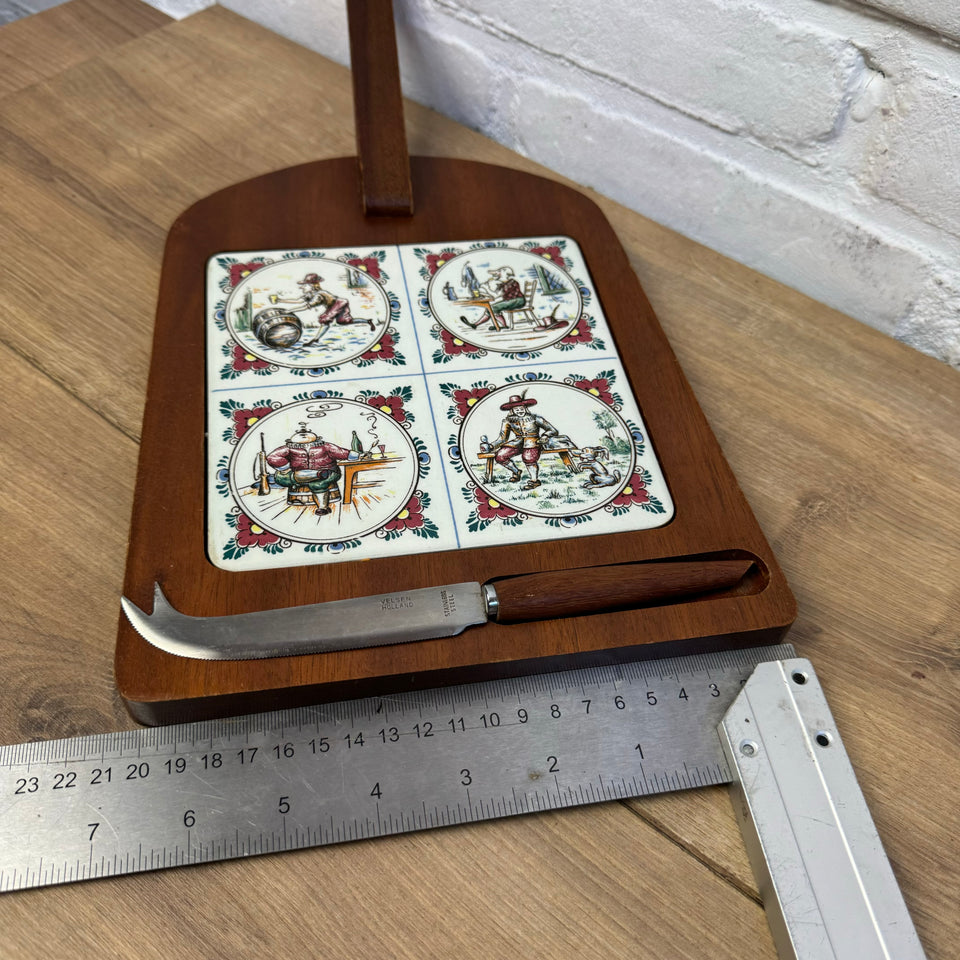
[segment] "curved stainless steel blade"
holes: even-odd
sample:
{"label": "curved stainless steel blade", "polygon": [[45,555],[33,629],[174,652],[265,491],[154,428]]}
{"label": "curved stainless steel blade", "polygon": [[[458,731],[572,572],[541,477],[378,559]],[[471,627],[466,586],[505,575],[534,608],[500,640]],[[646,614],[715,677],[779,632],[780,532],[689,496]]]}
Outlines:
{"label": "curved stainless steel blade", "polygon": [[488,614],[479,582],[454,584],[358,598],[219,617],[193,617],[178,612],[168,601],[156,583],[153,612],[149,616],[124,596],[120,603],[131,625],[146,641],[170,654],[193,659],[220,660],[258,659],[319,653],[440,638],[459,634],[468,626],[487,622]]}

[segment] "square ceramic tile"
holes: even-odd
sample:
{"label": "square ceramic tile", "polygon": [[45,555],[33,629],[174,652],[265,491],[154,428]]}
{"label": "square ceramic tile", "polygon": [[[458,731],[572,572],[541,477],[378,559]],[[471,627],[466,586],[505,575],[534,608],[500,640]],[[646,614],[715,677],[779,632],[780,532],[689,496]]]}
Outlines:
{"label": "square ceramic tile", "polygon": [[502,364],[506,360],[517,365],[532,366],[564,361],[574,357],[615,356],[615,348],[579,246],[570,237],[444,243],[401,248],[405,276],[419,324],[421,352],[425,369],[475,369]]}
{"label": "square ceramic tile", "polygon": [[439,456],[430,404],[422,378],[399,377],[388,380],[349,380],[310,390],[280,386],[230,395],[225,391],[211,395],[208,410],[207,545],[209,560],[224,569],[243,570],[415,553],[456,548],[458,544]]}
{"label": "square ceramic tile", "polygon": [[673,502],[621,364],[605,360],[550,367],[538,372],[520,372],[508,365],[481,371],[478,376],[429,377],[432,406],[444,423],[444,469],[462,547],[625,532],[653,528],[667,523],[673,516]]}
{"label": "square ceramic tile", "polygon": [[419,369],[419,355],[397,248],[356,250],[253,251],[216,255],[207,264],[207,358],[208,382],[223,381],[242,387],[265,381],[303,382],[331,376],[389,375],[403,369]]}

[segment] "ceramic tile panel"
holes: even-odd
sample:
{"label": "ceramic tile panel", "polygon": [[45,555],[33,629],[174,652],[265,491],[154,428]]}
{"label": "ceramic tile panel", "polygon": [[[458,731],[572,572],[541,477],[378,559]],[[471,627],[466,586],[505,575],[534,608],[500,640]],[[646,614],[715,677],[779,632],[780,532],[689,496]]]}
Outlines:
{"label": "ceramic tile panel", "polygon": [[210,259],[207,269],[207,544],[210,561],[230,571],[308,564],[647,529],[669,522],[674,506],[578,246],[568,237],[459,242],[386,248],[223,253]]}

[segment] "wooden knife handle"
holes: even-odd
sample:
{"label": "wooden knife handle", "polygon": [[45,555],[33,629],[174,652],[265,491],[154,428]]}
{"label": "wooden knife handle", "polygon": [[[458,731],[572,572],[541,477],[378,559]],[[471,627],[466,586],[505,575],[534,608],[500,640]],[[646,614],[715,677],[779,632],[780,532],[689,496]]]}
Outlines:
{"label": "wooden knife handle", "polygon": [[497,598],[496,621],[505,623],[541,620],[645,606],[681,599],[687,599],[733,587],[741,581],[753,564],[751,560],[719,560],[660,562],[613,565],[525,575],[493,582]]}

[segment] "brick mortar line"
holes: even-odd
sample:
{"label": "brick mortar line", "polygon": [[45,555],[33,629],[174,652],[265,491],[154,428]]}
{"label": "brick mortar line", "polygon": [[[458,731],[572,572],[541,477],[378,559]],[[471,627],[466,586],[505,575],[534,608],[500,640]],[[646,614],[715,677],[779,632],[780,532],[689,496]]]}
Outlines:
{"label": "brick mortar line", "polygon": [[[625,79],[592,67],[564,54],[541,47],[507,28],[474,11],[455,6],[455,0],[434,0],[435,4],[449,15],[464,24],[501,41],[520,44],[544,59],[550,60],[562,67],[569,67],[587,78],[600,81],[651,103],[725,136],[783,154],[792,160],[810,166],[815,165],[800,154],[804,147],[817,146],[836,141],[848,117],[858,76],[865,70],[874,70],[867,51],[851,38],[837,37],[857,53],[859,61],[859,72],[853,64],[844,82],[836,117],[829,131],[807,142],[780,143],[775,139],[758,136],[746,126],[726,126],[668,100]],[[431,37],[436,35],[408,21],[410,27]],[[621,114],[631,119],[638,119],[632,114]],[[519,74],[510,74],[512,79]]]}
{"label": "brick mortar line", "polygon": [[862,0],[817,0],[822,4],[851,12],[880,23],[898,26],[918,37],[954,49],[960,49],[960,38],[940,32],[936,28],[888,10],[876,7]]}

